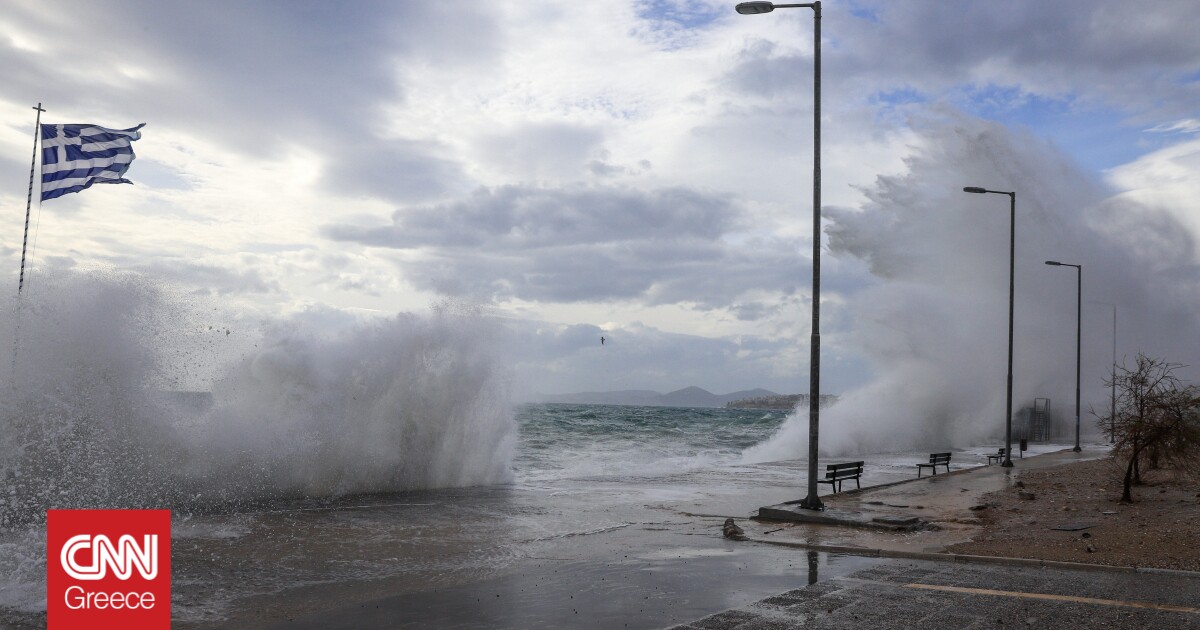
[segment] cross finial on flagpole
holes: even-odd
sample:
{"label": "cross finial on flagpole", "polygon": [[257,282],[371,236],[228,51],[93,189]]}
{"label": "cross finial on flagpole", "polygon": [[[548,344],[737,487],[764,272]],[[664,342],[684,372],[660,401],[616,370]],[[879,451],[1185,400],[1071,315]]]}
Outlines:
{"label": "cross finial on flagpole", "polygon": [[46,110],[42,108],[41,109],[41,104],[40,102],[32,109],[34,109],[40,113],[41,112],[45,112]]}

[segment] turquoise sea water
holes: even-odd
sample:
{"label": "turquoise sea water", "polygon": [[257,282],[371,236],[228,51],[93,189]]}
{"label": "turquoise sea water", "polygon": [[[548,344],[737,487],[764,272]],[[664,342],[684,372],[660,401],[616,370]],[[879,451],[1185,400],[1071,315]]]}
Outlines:
{"label": "turquoise sea water", "polygon": [[519,436],[513,467],[518,481],[542,481],[560,478],[581,478],[601,476],[629,476],[666,474],[737,462],[745,449],[767,439],[780,427],[786,416],[784,411],[711,408],[686,408],[595,405],[542,404],[521,406],[516,413]]}

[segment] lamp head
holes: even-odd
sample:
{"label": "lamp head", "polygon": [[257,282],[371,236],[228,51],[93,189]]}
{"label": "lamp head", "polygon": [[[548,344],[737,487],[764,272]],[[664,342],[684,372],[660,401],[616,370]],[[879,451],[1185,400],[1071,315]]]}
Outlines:
{"label": "lamp head", "polygon": [[1057,266],[1062,266],[1062,263],[1057,261],[1048,261],[1050,260],[1046,261],[1045,262],[1046,265]]}
{"label": "lamp head", "polygon": [[983,188],[979,187],[964,187],[962,191],[969,193],[982,194],[987,192],[987,190]]}
{"label": "lamp head", "polygon": [[769,13],[775,8],[772,2],[757,1],[751,2],[743,2],[736,5],[736,11],[740,14],[754,14]]}

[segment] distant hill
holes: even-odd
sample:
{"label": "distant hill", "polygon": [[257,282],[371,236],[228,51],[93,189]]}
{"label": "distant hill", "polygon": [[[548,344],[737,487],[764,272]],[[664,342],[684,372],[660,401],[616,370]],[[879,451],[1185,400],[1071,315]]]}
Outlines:
{"label": "distant hill", "polygon": [[779,394],[760,388],[719,395],[695,386],[681,389],[664,394],[649,390],[627,390],[604,392],[585,392],[555,395],[542,395],[537,402],[554,403],[630,405],[649,406],[693,407],[723,407],[729,402],[743,399],[779,396]]}

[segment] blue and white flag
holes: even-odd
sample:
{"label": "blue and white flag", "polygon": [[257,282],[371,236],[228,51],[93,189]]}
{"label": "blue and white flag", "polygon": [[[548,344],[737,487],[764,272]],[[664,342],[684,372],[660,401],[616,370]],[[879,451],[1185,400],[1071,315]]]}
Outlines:
{"label": "blue and white flag", "polygon": [[118,130],[87,124],[41,124],[42,152],[42,172],[41,201],[84,190],[94,183],[133,183],[123,177],[135,157],[130,142],[140,139],[140,129],[145,123],[133,128]]}

